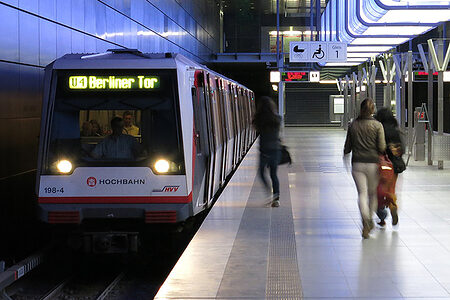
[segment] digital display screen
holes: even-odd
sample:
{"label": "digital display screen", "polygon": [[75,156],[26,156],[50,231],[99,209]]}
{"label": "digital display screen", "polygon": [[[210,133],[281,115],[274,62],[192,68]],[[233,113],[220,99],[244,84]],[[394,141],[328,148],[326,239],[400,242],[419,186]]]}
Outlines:
{"label": "digital display screen", "polygon": [[[414,81],[428,81],[428,72],[420,71],[416,71],[412,73],[414,74],[413,75]],[[438,79],[438,72],[434,72],[433,75],[433,81],[437,81]]]}
{"label": "digital display screen", "polygon": [[152,90],[160,87],[160,76],[136,75],[128,76],[118,75],[83,75],[69,76],[67,77],[67,87],[71,90],[85,90],[108,91],[125,91],[129,90],[138,91]]}
{"label": "digital display screen", "polygon": [[282,81],[293,82],[308,82],[309,80],[309,72],[306,72],[302,71],[300,72],[281,72],[282,80]]}

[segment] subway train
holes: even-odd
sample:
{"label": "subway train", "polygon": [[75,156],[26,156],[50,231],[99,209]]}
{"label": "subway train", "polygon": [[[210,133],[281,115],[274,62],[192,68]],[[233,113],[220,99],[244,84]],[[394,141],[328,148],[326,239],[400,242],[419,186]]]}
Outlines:
{"label": "subway train", "polygon": [[[84,250],[91,252],[128,252],[137,250],[139,232],[131,230],[129,224],[170,223],[179,224],[209,208],[255,140],[256,133],[251,126],[251,117],[255,109],[254,93],[246,87],[178,54],[172,53],[147,54],[133,49],[112,49],[100,54],[67,54],[48,65],[45,70],[43,101],[36,190],[40,220],[55,226],[70,224],[81,229]],[[112,118],[121,122],[113,125]],[[122,228],[119,224],[128,224]]]}

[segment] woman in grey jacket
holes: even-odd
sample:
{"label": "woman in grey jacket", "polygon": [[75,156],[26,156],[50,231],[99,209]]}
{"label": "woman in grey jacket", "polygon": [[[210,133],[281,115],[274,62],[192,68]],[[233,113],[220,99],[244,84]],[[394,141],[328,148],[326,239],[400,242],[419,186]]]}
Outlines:
{"label": "woman in grey jacket", "polygon": [[358,193],[358,203],[361,215],[363,227],[362,234],[363,238],[368,238],[370,232],[374,227],[372,218],[373,212],[377,211],[377,201],[378,169],[379,155],[385,152],[386,146],[383,125],[372,117],[375,107],[373,100],[366,98],[361,104],[360,114],[356,120],[354,120],[348,130],[344,150],[344,155],[348,154],[352,151],[352,175],[355,182]]}

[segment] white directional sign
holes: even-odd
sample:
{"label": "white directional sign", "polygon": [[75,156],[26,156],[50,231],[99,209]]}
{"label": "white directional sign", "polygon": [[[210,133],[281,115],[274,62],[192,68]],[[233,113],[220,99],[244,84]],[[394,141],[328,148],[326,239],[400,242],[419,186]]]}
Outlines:
{"label": "white directional sign", "polygon": [[320,82],[320,71],[311,71],[309,74],[309,81],[312,82]]}
{"label": "white directional sign", "polygon": [[290,62],[346,62],[347,58],[347,44],[340,42],[334,42],[317,41],[313,42],[290,42],[290,56],[289,58]]}

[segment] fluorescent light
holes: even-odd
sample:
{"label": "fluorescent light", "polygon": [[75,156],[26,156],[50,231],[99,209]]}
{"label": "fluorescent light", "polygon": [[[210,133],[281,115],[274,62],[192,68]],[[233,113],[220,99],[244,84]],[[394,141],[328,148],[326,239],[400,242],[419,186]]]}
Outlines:
{"label": "fluorescent light", "polygon": [[326,63],[325,66],[335,66],[339,67],[342,66],[340,67],[351,66],[356,66],[360,64],[361,63],[355,62],[347,62],[343,63]]}
{"label": "fluorescent light", "polygon": [[443,74],[443,78],[444,82],[450,82],[450,71],[445,71]]}
{"label": "fluorescent light", "polygon": [[367,30],[362,34],[365,35],[409,35],[413,36],[422,34],[423,33],[432,29],[434,27],[428,26],[374,26],[367,28]]}
{"label": "fluorescent light", "polygon": [[356,45],[396,45],[401,44],[409,40],[409,38],[356,38],[349,44]]}
{"label": "fluorescent light", "polygon": [[385,52],[393,48],[395,46],[356,46],[348,45],[347,50],[348,54],[350,52],[366,52],[364,51],[371,52]]}
{"label": "fluorescent light", "polygon": [[449,10],[435,9],[428,10],[408,9],[403,10],[390,10],[382,17],[376,23],[406,23],[414,21],[418,23],[438,23],[446,21],[450,19],[450,15]]}
{"label": "fluorescent light", "polygon": [[361,63],[366,61],[368,58],[363,58],[357,57],[359,58],[347,58],[347,62],[361,62]]}
{"label": "fluorescent light", "polygon": [[281,78],[280,72],[278,71],[271,71],[270,74],[270,82],[275,83],[280,82]]}
{"label": "fluorescent light", "polygon": [[368,58],[379,55],[381,53],[377,52],[369,52],[365,53],[351,52],[349,53],[347,53],[347,58]]}

